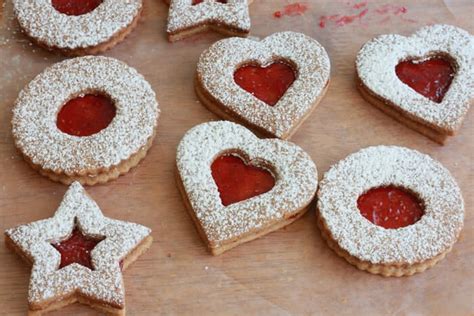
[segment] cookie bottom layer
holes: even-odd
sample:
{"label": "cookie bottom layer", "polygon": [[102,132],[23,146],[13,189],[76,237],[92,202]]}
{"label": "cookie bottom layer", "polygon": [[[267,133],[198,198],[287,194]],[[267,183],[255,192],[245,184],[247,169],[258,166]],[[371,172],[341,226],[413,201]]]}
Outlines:
{"label": "cookie bottom layer", "polygon": [[345,259],[345,260],[359,269],[374,274],[378,274],[387,277],[397,277],[408,276],[425,271],[425,270],[434,266],[448,254],[451,250],[452,246],[442,253],[428,260],[421,262],[417,262],[413,264],[406,264],[402,263],[389,265],[390,264],[375,264],[367,261],[363,261],[358,258],[351,255],[345,250],[338,245],[337,241],[333,239],[332,235],[321,216],[318,213],[317,219],[317,223],[323,238],[327,243],[330,248],[336,252],[336,254]]}
{"label": "cookie bottom layer", "polygon": [[209,24],[203,24],[194,27],[176,31],[172,33],[168,33],[168,38],[169,42],[175,42],[195,35],[201,33],[208,31],[213,31],[217,32],[226,36],[232,36],[245,37],[249,34],[248,30],[244,30],[229,28],[228,27]]}
{"label": "cookie bottom layer", "polygon": [[367,101],[388,115],[412,129],[426,136],[436,142],[442,145],[445,144],[448,137],[454,135],[451,133],[441,131],[420,121],[414,116],[404,112],[387,100],[379,97],[372,93],[369,88],[364,85],[359,77],[356,74],[356,84],[362,97]]}
{"label": "cookie bottom layer", "polygon": [[262,137],[286,139],[289,139],[312,113],[315,110],[326,93],[328,89],[330,81],[327,82],[323,90],[311,107],[311,109],[299,120],[298,124],[293,126],[289,131],[282,135],[278,136],[265,130],[263,128],[251,123],[236,113],[231,111],[218,101],[213,98],[202,85],[202,84],[196,75],[195,82],[195,91],[198,98],[205,107],[217,115],[227,120],[242,124],[255,132]]}
{"label": "cookie bottom layer", "polygon": [[281,220],[276,220],[271,224],[262,229],[254,230],[238,238],[228,240],[218,244],[213,242],[208,239],[202,227],[200,222],[197,218],[189,200],[180,176],[178,171],[176,168],[175,174],[177,185],[182,197],[185,207],[193,221],[201,238],[205,243],[212,255],[217,256],[239,245],[253,240],[291,224],[305,214],[309,210],[311,203],[290,215],[290,216]]}

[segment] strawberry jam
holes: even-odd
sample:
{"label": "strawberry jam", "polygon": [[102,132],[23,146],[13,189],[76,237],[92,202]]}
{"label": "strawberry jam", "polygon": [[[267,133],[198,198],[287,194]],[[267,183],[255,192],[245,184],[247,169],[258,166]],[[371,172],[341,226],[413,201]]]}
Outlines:
{"label": "strawberry jam", "polygon": [[396,74],[400,80],[420,94],[437,103],[440,103],[450,86],[455,74],[455,70],[452,65],[448,60],[441,58],[432,58],[425,61],[411,61],[411,60],[400,62],[396,67]]}
{"label": "strawberry jam", "polygon": [[248,165],[239,157],[232,155],[225,155],[216,159],[211,166],[212,175],[219,191],[222,204],[225,206],[254,197],[269,191],[275,186],[275,180],[272,174],[266,170],[252,165]]}
{"label": "strawberry jam", "polygon": [[389,229],[395,229],[411,225],[417,222],[424,215],[424,207],[422,202],[414,195],[408,191],[394,186],[388,186],[386,187],[380,187],[371,189],[359,197],[357,201],[357,205],[362,215],[371,222],[379,226]]}
{"label": "strawberry jam", "polygon": [[71,235],[68,239],[52,245],[61,255],[61,262],[59,268],[60,269],[74,263],[77,263],[90,269],[94,270],[92,263],[91,256],[91,252],[102,239],[98,239],[86,236],[76,227],[73,231]]}
{"label": "strawberry jam", "polygon": [[106,128],[111,122],[115,116],[116,112],[116,109],[113,103],[108,97],[89,94],[84,96],[75,98],[66,103],[61,109],[57,118],[57,127],[63,132],[75,136],[89,136],[97,133]]}
{"label": "strawberry jam", "polygon": [[90,12],[97,8],[104,0],[52,0],[52,4],[55,9],[59,12],[68,15],[77,16],[85,14]]}
{"label": "strawberry jam", "polygon": [[256,65],[247,65],[239,68],[234,74],[234,80],[240,87],[262,101],[271,106],[274,106],[281,98],[296,79],[296,75],[292,67],[283,62],[276,62],[268,66],[264,67]]}
{"label": "strawberry jam", "polygon": [[[201,3],[205,0],[193,0],[192,3],[192,5],[196,5]],[[227,0],[215,0],[215,2],[222,3],[222,4],[226,4],[227,2]]]}

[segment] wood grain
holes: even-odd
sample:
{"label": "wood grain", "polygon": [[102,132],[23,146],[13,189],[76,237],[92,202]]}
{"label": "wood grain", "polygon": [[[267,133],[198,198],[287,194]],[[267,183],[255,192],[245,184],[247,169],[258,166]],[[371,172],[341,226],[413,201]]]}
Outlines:
{"label": "wood grain", "polygon": [[[174,180],[175,149],[184,132],[198,123],[218,119],[198,102],[193,89],[196,62],[201,52],[221,36],[216,34],[206,34],[173,44],[167,43],[165,29],[167,6],[159,0],[146,0],[144,18],[129,38],[105,54],[125,61],[139,70],[151,83],[157,93],[162,111],[156,140],[149,154],[138,168],[110,184],[87,188],[107,216],[151,226],[155,240],[150,250],[124,273],[128,315],[255,314],[282,315],[292,314],[383,315],[423,314],[428,315],[461,315],[474,314],[474,217],[473,213],[474,195],[473,169],[474,137],[474,117],[471,110],[459,135],[441,146],[395,121],[364,101],[356,89],[354,79],[354,58],[362,44],[375,35],[393,32],[408,35],[424,24],[441,22],[457,25],[473,33],[474,23],[471,17],[474,7],[472,1],[407,1],[400,3],[409,10],[403,15],[378,16],[374,9],[389,2],[369,1],[367,15],[349,25],[337,27],[331,22],[321,29],[318,24],[320,15],[353,14],[362,11],[351,8],[350,1],[307,0],[308,10],[303,16],[272,17],[274,11],[291,2],[284,0],[257,0],[250,6],[253,23],[252,35],[262,37],[277,31],[289,30],[302,32],[316,38],[328,51],[332,65],[331,87],[319,106],[291,139],[310,154],[317,164],[321,176],[334,163],[362,147],[380,144],[393,144],[410,147],[429,154],[440,161],[453,173],[462,189],[466,204],[466,222],[461,238],[447,258],[432,269],[409,278],[387,279],[360,271],[348,264],[327,247],[319,234],[313,210],[288,227],[236,248],[218,257],[213,257],[207,252],[186,212]],[[47,52],[30,44],[19,32],[9,0],[3,9],[0,34],[0,230],[51,216],[67,188],[38,175],[22,160],[12,144],[10,120],[12,105],[22,87],[47,66],[64,58]],[[19,258],[2,246],[0,250],[0,312],[5,315],[25,315],[29,268]],[[78,304],[50,315],[95,315],[94,311]]]}

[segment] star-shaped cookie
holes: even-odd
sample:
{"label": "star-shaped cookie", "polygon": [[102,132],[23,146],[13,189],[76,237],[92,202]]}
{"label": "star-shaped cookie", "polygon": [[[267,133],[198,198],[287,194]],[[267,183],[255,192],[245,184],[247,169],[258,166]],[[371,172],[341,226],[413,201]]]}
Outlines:
{"label": "star-shaped cookie", "polygon": [[[69,188],[53,217],[23,225],[5,231],[5,244],[32,265],[28,299],[30,315],[38,315],[77,302],[83,303],[108,314],[119,315],[125,315],[124,286],[122,276],[122,271],[148,249],[152,241],[151,232],[149,228],[133,223],[111,219],[104,216],[95,201],[91,199],[79,183],[75,182]],[[73,255],[85,249],[70,249],[74,242],[70,242],[72,238],[86,238],[97,241],[90,251],[90,259],[91,267],[87,267],[81,260],[60,267],[65,255],[58,247],[64,241]],[[75,233],[80,230],[80,234]]]}

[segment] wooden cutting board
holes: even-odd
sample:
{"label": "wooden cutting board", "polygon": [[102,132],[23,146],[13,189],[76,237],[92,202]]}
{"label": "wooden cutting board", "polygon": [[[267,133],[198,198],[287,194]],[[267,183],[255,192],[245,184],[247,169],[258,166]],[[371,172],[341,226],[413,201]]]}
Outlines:
{"label": "wooden cutting board", "polygon": [[[218,257],[212,257],[206,250],[184,208],[173,177],[176,146],[185,132],[197,124],[218,118],[198,103],[193,90],[193,77],[200,52],[222,36],[215,34],[202,35],[172,45],[166,41],[165,30],[167,6],[159,0],[147,0],[143,20],[127,40],[105,54],[126,61],[148,79],[157,93],[162,112],[159,123],[158,136],[148,156],[138,168],[114,182],[86,189],[109,217],[141,223],[152,227],[155,241],[151,249],[124,273],[128,315],[187,314],[255,314],[282,315],[286,314],[389,315],[418,314],[461,315],[474,314],[474,172],[472,163],[474,152],[474,112],[470,112],[459,135],[444,146],[440,146],[391,119],[365,102],[356,91],[354,80],[354,57],[363,43],[374,36],[390,32],[408,35],[423,25],[431,23],[451,23],[474,33],[474,3],[470,1],[409,1],[388,5],[389,1],[305,1],[306,10],[301,16],[283,7],[294,2],[282,0],[255,0],[251,6],[252,36],[263,37],[274,32],[288,30],[302,32],[315,38],[328,50],[332,65],[331,85],[325,98],[292,139],[312,156],[318,166],[320,177],[333,164],[358,149],[371,145],[392,144],[410,147],[429,154],[443,163],[454,175],[463,191],[466,205],[466,222],[461,238],[447,258],[432,269],[413,277],[387,279],[357,270],[332,252],[322,240],[316,225],[314,210],[287,228],[236,248]],[[10,121],[13,102],[22,88],[46,67],[65,58],[39,49],[22,36],[12,15],[12,6],[9,0],[1,9],[0,40],[0,229],[52,216],[67,188],[44,178],[29,168],[16,151],[12,142]],[[26,313],[29,267],[4,247],[0,245],[0,307],[3,315],[21,315]],[[94,311],[76,304],[50,315],[93,315]],[[280,11],[281,18],[274,17],[274,11]]]}

